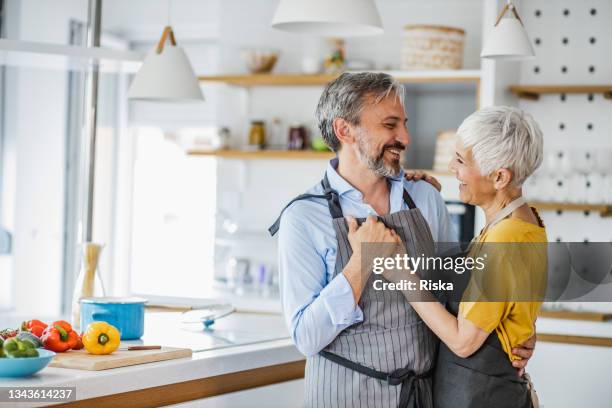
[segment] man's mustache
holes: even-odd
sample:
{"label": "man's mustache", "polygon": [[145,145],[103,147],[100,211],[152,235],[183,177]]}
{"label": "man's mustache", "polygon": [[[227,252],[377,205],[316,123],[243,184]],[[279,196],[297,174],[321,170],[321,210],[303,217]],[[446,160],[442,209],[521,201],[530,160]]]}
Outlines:
{"label": "man's mustache", "polygon": [[383,147],[378,158],[379,160],[383,158],[385,151],[389,149],[397,149],[402,150],[402,151],[406,149],[406,145],[405,145],[400,142],[394,142],[396,143],[386,145]]}
{"label": "man's mustache", "polygon": [[396,143],[384,146],[383,151],[389,149],[396,149],[405,150],[406,147],[407,146],[399,142],[396,142]]}

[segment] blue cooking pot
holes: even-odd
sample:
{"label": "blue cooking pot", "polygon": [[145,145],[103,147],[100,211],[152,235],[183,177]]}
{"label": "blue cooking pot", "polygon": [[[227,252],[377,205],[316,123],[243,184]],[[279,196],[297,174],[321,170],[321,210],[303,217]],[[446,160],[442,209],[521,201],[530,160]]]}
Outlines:
{"label": "blue cooking pot", "polygon": [[80,299],[80,319],[81,329],[84,330],[92,321],[104,321],[116,327],[121,332],[121,340],[128,340],[139,339],[144,334],[144,306],[147,301],[146,299],[135,297],[91,297]]}

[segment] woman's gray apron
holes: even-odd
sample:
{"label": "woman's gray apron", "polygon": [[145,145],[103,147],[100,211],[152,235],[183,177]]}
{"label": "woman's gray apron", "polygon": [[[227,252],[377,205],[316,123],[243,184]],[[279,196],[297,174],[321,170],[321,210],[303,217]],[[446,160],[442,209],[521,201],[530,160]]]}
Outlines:
{"label": "woman's gray apron", "polygon": [[[358,303],[364,315],[363,321],[344,330],[319,354],[307,358],[305,377],[305,406],[310,407],[396,407],[427,408],[433,407],[432,394],[432,376],[439,341],[419,317],[400,291],[378,291],[373,288],[373,281],[383,277],[372,274]],[[404,189],[404,200],[410,209],[379,217],[386,226],[395,230],[403,241],[409,256],[433,256],[435,251],[432,237],[428,224]],[[348,238],[348,228],[341,209],[338,196],[325,177],[322,182],[324,193],[320,195],[306,194],[297,197],[289,203],[306,198],[323,198],[327,200],[338,244],[334,276],[342,272],[352,253]],[[273,235],[278,229],[281,217],[269,230]]]}
{"label": "woman's gray apron", "polygon": [[[444,343],[440,344],[434,380],[434,407],[439,408],[531,408],[531,398],[526,381],[518,377],[517,369],[512,366],[508,357],[503,349],[495,330],[487,338],[479,350],[469,357],[465,358],[457,357]],[[457,316],[458,302],[448,304],[449,311]]]}
{"label": "woman's gray apron", "polygon": [[[436,366],[434,382],[434,404],[436,408],[528,408],[532,406],[530,393],[527,387],[527,381],[518,377],[517,369],[513,367],[503,349],[496,332],[494,330],[487,338],[481,348],[468,358],[462,358],[455,355],[445,344],[441,342]],[[526,202],[521,197],[508,204],[481,233],[482,234],[509,215]],[[449,302],[447,309],[457,317],[459,302]]]}

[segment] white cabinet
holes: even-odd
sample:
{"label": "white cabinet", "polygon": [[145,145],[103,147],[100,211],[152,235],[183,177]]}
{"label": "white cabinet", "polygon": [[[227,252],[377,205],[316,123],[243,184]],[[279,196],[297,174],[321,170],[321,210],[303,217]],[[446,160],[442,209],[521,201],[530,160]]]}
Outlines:
{"label": "white cabinet", "polygon": [[549,343],[541,341],[537,343],[535,354],[528,364],[527,370],[531,376],[539,396],[542,408],[573,408],[578,407],[601,408],[609,408],[612,404],[612,388],[609,383],[612,376],[612,348],[604,347]]}

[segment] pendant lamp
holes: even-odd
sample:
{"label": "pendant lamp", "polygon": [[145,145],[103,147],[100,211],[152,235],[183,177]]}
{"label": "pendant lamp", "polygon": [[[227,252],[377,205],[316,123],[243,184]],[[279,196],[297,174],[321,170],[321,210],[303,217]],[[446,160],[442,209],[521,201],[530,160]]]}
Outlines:
{"label": "pendant lamp", "polygon": [[274,28],[290,32],[330,37],[347,37],[376,35],[384,33],[379,13],[373,0],[281,0],[276,11],[271,24]]}
{"label": "pendant lamp", "polygon": [[[128,98],[134,100],[141,100],[165,102],[178,102],[203,101],[204,98],[194,71],[183,49],[177,45],[172,28],[166,25],[156,48],[147,55],[133,81],[128,92]],[[170,45],[165,45],[169,39]]]}
{"label": "pendant lamp", "polygon": [[[481,58],[486,58],[502,60],[518,60],[531,59],[535,57],[535,53],[522,21],[516,9],[516,6],[509,0],[498,17],[495,25],[486,42],[481,54]],[[512,11],[513,17],[502,18],[508,11]]]}

